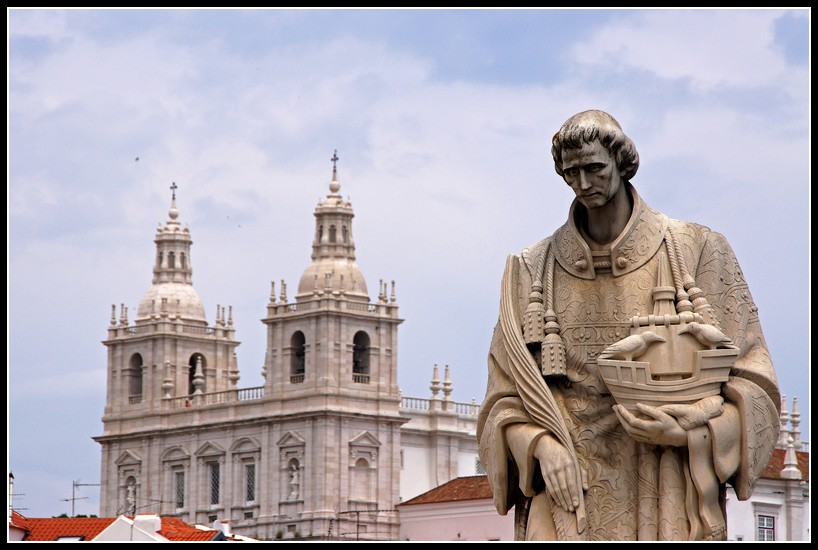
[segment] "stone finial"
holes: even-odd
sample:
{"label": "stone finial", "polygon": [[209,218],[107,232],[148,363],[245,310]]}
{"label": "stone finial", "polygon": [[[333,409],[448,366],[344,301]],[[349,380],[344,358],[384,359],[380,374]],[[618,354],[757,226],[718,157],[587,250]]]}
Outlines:
{"label": "stone finial", "polygon": [[781,403],[780,426],[779,438],[776,444],[776,448],[786,449],[787,445],[787,440],[789,437],[789,416],[787,410],[786,396],[782,393],[781,398]]}
{"label": "stone finial", "polygon": [[433,368],[433,375],[430,386],[430,389],[432,393],[432,399],[438,399],[438,394],[441,388],[439,377],[438,366],[436,363]]}
{"label": "stone finial", "polygon": [[450,373],[450,369],[448,364],[446,363],[444,373],[444,379],[443,383],[442,390],[444,394],[444,400],[450,400],[453,389]]}
{"label": "stone finial", "polygon": [[228,308],[228,319],[227,324],[232,327],[233,325],[232,306],[233,305],[229,305]]}
{"label": "stone finial", "polygon": [[119,324],[121,325],[125,325],[124,316],[124,303],[121,303],[120,312]]}
{"label": "stone finial", "polygon": [[280,302],[286,304],[287,302],[286,283],[284,279],[282,279],[281,282],[281,287]]}
{"label": "stone finial", "polygon": [[195,371],[192,384],[194,388],[194,394],[202,394],[205,383],[205,378],[203,372],[203,367],[201,359],[201,356],[198,356],[196,362],[195,367]]}
{"label": "stone finial", "polygon": [[802,476],[801,472],[798,468],[797,457],[794,447],[793,437],[791,435],[787,440],[786,452],[784,460],[784,467],[780,474],[782,479],[800,480]]}
{"label": "stone finial", "polygon": [[165,373],[162,385],[161,387],[163,391],[163,399],[169,399],[172,397],[172,393],[174,386],[170,362],[166,360],[165,365]]}
{"label": "stone finial", "polygon": [[124,309],[124,325],[126,325],[126,327],[129,323],[128,316],[128,309],[127,305]]}
{"label": "stone finial", "polygon": [[275,287],[275,282],[273,279],[271,282],[271,289],[270,300],[269,300],[271,304],[275,304],[276,302]]}
{"label": "stone finial", "polygon": [[111,326],[115,326],[117,322],[116,319],[116,309],[115,304],[112,304],[112,308],[111,315],[110,324]]}
{"label": "stone finial", "polygon": [[790,414],[792,429],[791,434],[795,451],[801,451],[801,441],[800,420],[800,415],[797,404],[797,396],[793,398],[791,416]]}
{"label": "stone finial", "polygon": [[228,375],[228,379],[232,386],[237,386],[236,385],[240,378],[240,375],[237,364],[237,355],[234,350],[231,356],[230,369]]}
{"label": "stone finial", "polygon": [[390,301],[391,303],[395,303],[396,301],[395,282],[393,279],[391,282],[391,292]]}

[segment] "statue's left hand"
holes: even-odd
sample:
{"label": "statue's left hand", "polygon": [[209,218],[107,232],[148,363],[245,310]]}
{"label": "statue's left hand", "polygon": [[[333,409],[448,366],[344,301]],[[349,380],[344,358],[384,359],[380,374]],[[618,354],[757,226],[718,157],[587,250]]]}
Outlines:
{"label": "statue's left hand", "polygon": [[652,407],[639,403],[636,409],[648,418],[638,418],[622,405],[614,405],[613,409],[622,425],[628,434],[639,442],[664,446],[687,446],[687,432],[676,419],[658,408]]}

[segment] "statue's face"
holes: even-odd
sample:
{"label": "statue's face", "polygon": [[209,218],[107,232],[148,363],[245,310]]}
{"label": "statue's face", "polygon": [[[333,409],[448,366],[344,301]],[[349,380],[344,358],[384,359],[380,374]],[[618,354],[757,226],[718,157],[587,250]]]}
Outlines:
{"label": "statue's face", "polygon": [[566,148],[562,149],[563,173],[564,179],[574,191],[579,202],[589,209],[598,208],[608,203],[623,186],[622,175],[618,169],[613,154],[596,139],[591,143],[587,143],[579,148]]}

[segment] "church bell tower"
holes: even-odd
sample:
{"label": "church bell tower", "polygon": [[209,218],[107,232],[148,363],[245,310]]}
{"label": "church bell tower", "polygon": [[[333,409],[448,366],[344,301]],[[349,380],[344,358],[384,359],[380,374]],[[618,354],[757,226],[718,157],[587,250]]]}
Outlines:
{"label": "church bell tower", "polygon": [[398,314],[394,283],[379,282],[377,301],[371,301],[362,271],[356,262],[352,223],[354,215],[350,200],[341,197],[337,171],[338,154],[334,154],[329,194],[316,206],[311,261],[301,276],[293,302],[288,298],[285,280],[277,297],[274,284],[263,323],[267,326],[267,351],[264,371],[265,395],[277,399],[286,418],[279,443],[282,465],[300,485],[278,504],[280,517],[310,519],[313,531],[331,537],[351,528],[396,539],[398,525],[394,505],[399,499],[400,425],[407,420],[399,415],[400,395],[397,372]]}

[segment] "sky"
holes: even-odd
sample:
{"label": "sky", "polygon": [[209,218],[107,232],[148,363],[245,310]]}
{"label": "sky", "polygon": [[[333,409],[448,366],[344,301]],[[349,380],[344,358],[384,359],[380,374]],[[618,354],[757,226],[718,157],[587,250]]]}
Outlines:
{"label": "sky", "polygon": [[90,437],[101,435],[106,379],[106,337],[112,304],[129,306],[131,319],[151,283],[156,224],[166,221],[172,181],[176,183],[179,220],[191,230],[193,281],[212,325],[218,304],[233,306],[242,388],[263,385],[266,309],[271,280],[287,280],[291,295],[310,259],[316,203],[327,194],[336,149],[341,193],[352,200],[357,259],[374,300],[380,279],[394,281],[402,324],[399,330],[399,380],[404,396],[428,397],[433,365],[450,365],[455,401],[483,401],[487,351],[498,313],[500,281],[506,258],[550,234],[565,222],[573,194],[553,169],[549,139],[569,116],[592,107],[610,112],[636,144],[642,164],[632,182],[647,203],[671,217],[700,223],[726,235],[737,255],[754,298],[783,393],[798,399],[803,440],[809,440],[810,10],[63,10],[12,9],[8,10],[8,284],[8,465],[15,477],[15,507],[31,518],[71,513],[72,482],[77,480],[75,514],[98,514],[101,448]]}

